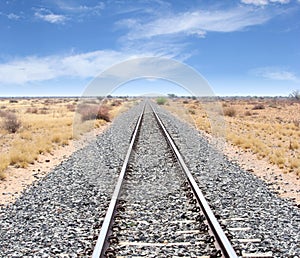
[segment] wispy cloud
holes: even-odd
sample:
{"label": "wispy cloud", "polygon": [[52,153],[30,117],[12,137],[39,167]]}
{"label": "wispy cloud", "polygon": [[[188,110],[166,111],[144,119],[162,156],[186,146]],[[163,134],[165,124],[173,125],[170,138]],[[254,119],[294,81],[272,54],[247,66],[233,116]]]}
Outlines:
{"label": "wispy cloud", "polygon": [[6,17],[10,20],[18,20],[22,17],[21,16],[14,13],[10,13],[8,14],[1,12],[0,11],[0,16],[2,16]]}
{"label": "wispy cloud", "polygon": [[250,4],[258,6],[265,6],[269,4],[276,3],[283,4],[287,4],[291,1],[289,0],[241,0],[242,3],[246,4]]}
{"label": "wispy cloud", "polygon": [[105,7],[105,4],[102,2],[98,2],[97,4],[93,5],[81,5],[75,2],[75,1],[72,3],[61,0],[59,0],[55,2],[58,7],[63,11],[70,13],[84,14],[93,15],[100,15]]}
{"label": "wispy cloud", "polygon": [[265,78],[263,79],[276,80],[285,81],[300,82],[300,80],[295,73],[292,72],[287,69],[278,67],[262,67],[251,70],[250,73],[251,73],[258,77]]}
{"label": "wispy cloud", "polygon": [[40,57],[32,56],[19,59],[0,64],[0,84],[24,84],[39,81],[45,81],[64,77],[88,79],[94,77],[112,65],[128,59],[133,58],[157,55],[158,54],[152,52],[134,53],[127,51],[101,50],[79,54],[73,54],[61,56],[52,56]]}
{"label": "wispy cloud", "polygon": [[151,38],[156,36],[175,35],[181,34],[186,35],[195,35],[203,38],[208,31],[219,32],[228,32],[239,31],[251,26],[262,24],[272,18],[271,14],[256,9],[245,7],[238,7],[230,10],[215,10],[211,11],[203,10],[197,10],[174,14],[172,14],[167,17],[158,18],[151,21],[145,22],[141,19],[129,19],[117,22],[119,26],[125,26],[130,30],[127,36],[127,38],[131,40],[145,38]]}
{"label": "wispy cloud", "polygon": [[59,14],[55,14],[53,13],[49,10],[45,8],[41,8],[37,10],[34,15],[38,18],[47,22],[55,24],[62,24],[68,19],[65,15]]}
{"label": "wispy cloud", "polygon": [[267,0],[241,0],[242,3],[247,4],[251,4],[259,6],[263,6],[268,4],[270,2]]}

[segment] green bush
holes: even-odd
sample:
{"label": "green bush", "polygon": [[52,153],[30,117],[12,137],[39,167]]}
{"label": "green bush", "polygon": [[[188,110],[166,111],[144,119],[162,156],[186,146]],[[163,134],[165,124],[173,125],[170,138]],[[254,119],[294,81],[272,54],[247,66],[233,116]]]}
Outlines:
{"label": "green bush", "polygon": [[157,104],[160,105],[164,105],[167,101],[167,99],[163,97],[160,97],[156,99]]}

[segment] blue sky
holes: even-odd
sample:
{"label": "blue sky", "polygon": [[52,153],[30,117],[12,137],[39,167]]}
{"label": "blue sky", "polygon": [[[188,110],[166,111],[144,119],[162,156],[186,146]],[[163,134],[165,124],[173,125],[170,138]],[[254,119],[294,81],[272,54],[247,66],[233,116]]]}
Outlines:
{"label": "blue sky", "polygon": [[[113,65],[132,58],[147,57],[162,57],[171,58],[188,65],[197,70],[209,83],[216,95],[247,95],[262,96],[287,95],[294,90],[300,88],[300,0],[262,0],[210,1],[192,0],[188,1],[140,0],[133,1],[59,0],[0,0],[0,96],[54,96],[81,95],[86,87],[99,74]],[[163,93],[169,92],[183,94],[177,86],[172,87],[169,82],[158,80],[136,80],[131,83],[123,85],[121,93],[127,95],[143,94],[152,92]]]}

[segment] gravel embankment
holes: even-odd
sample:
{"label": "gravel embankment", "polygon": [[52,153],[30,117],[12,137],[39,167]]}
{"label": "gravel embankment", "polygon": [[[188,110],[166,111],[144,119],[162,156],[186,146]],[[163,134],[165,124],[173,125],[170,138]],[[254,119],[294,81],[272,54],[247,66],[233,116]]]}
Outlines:
{"label": "gravel embankment", "polygon": [[[260,253],[272,252],[273,257],[292,258],[296,258],[300,257],[300,211],[296,205],[286,200],[280,198],[269,189],[266,183],[240,168],[237,164],[231,162],[223,155],[214,149],[204,138],[200,137],[198,132],[195,129],[172,116],[165,110],[158,108],[163,121],[174,138],[177,145],[185,158],[186,162],[196,178],[207,199],[217,215],[223,219],[223,224],[227,225],[227,230],[233,235],[233,239],[260,239],[261,241],[257,243],[240,243],[236,240],[232,240],[237,246],[241,246],[247,253],[253,252]],[[249,228],[249,230],[232,230],[234,228]]]}
{"label": "gravel embankment", "polygon": [[98,137],[97,141],[76,152],[67,160],[63,162],[45,177],[27,189],[21,197],[13,204],[6,207],[1,207],[0,214],[0,257],[88,257],[93,247],[93,239],[98,233],[101,221],[105,214],[119,169],[128,147],[129,140],[141,110],[141,105],[118,117],[109,129]]}

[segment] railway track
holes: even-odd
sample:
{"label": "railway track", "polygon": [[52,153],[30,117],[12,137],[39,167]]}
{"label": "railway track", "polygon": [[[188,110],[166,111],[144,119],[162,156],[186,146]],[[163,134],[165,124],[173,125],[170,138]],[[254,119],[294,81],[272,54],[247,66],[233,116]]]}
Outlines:
{"label": "railway track", "polygon": [[[113,124],[93,142],[75,153],[55,168],[45,177],[24,191],[16,202],[7,206],[0,206],[0,257],[91,257],[99,238],[100,229],[104,230],[106,224],[109,233],[102,233],[105,245],[101,252],[109,251],[107,257],[215,257],[220,255],[220,249],[211,238],[213,234],[206,230],[207,220],[199,208],[201,208],[192,192],[186,176],[174,153],[169,147],[148,106],[145,111],[140,129],[136,134],[137,139],[132,145],[132,151],[124,170],[124,178],[120,192],[115,199],[116,209],[113,210],[113,219],[108,223],[103,221],[113,193],[136,123],[143,107],[142,102],[114,120]],[[192,128],[181,122],[163,109],[153,105],[183,156],[205,197],[239,257],[266,258],[300,258],[299,230],[300,212],[298,207],[272,193],[265,183],[229,160],[212,146]],[[98,251],[94,251],[95,258]]]}
{"label": "railway track", "polygon": [[231,244],[213,213],[189,170],[176,146],[159,117],[148,102],[144,108],[139,118],[124,162],[105,218],[93,252],[92,258],[107,257],[226,257],[238,257]]}

